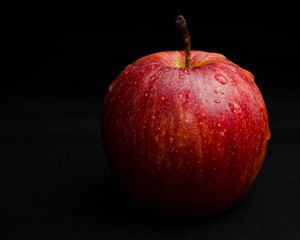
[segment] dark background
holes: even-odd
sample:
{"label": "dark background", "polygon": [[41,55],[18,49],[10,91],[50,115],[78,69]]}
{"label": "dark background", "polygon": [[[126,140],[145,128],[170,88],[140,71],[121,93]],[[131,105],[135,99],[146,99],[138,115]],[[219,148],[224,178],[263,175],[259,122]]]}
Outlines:
{"label": "dark background", "polygon": [[[226,7],[217,5],[207,6],[201,3],[181,8],[170,6],[164,9],[159,5],[125,4],[121,6],[116,3],[115,7],[84,5],[75,6],[27,5],[9,9],[2,28],[2,46],[4,62],[0,86],[0,142],[0,239],[202,239],[300,239],[299,148],[300,125],[299,74],[299,19],[294,7],[289,4],[263,7],[249,4]],[[254,74],[258,85],[264,96],[268,108],[272,135],[265,164],[255,184],[245,199],[224,215],[207,221],[193,221],[178,223],[160,220],[145,213],[123,195],[113,182],[101,145],[100,130],[100,117],[103,100],[109,84],[128,64],[145,55],[155,52],[183,48],[183,39],[174,22],[177,14],[183,14],[188,21],[192,40],[192,49],[219,52]]]}

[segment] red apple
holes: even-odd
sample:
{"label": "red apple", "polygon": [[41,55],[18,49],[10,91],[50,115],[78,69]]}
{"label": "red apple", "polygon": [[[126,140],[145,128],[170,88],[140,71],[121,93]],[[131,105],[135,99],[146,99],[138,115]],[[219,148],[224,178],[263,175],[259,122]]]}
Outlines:
{"label": "red apple", "polygon": [[160,52],[146,56],[129,65],[111,84],[104,104],[103,123],[103,141],[106,154],[114,172],[126,190],[140,203],[153,209],[154,211],[177,217],[188,216],[206,217],[219,213],[232,206],[246,193],[258,174],[264,160],[268,141],[270,137],[267,111],[262,95],[254,81],[253,75],[220,54],[201,51],[190,51],[189,37],[185,23],[180,16],[180,25],[184,31],[186,42],[186,51],[178,51]]}

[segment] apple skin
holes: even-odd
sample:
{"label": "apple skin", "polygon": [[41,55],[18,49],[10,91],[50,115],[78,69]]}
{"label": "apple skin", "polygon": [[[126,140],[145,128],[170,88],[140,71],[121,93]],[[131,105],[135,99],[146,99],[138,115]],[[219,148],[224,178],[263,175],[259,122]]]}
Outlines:
{"label": "apple skin", "polygon": [[208,217],[222,212],[232,206],[242,198],[249,189],[261,168],[264,160],[270,134],[267,111],[262,95],[255,83],[253,75],[227,59],[221,54],[198,51],[191,51],[191,67],[184,67],[185,51],[170,51],[152,54],[144,57],[127,66],[124,70],[111,84],[104,103],[102,127],[104,150],[114,173],[122,185],[138,203],[150,208],[157,213],[179,218],[186,217]]}

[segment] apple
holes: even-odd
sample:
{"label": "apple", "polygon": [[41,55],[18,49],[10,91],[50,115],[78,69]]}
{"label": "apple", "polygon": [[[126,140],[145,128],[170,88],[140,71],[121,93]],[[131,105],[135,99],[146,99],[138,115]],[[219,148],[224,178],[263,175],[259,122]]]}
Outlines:
{"label": "apple", "polygon": [[183,32],[185,41],[185,51],[170,51],[154,53],[139,59],[125,68],[111,84],[104,103],[102,129],[104,150],[114,173],[128,193],[139,203],[158,213],[174,217],[206,217],[218,214],[231,207],[245,195],[254,181],[264,161],[270,133],[266,107],[261,93],[255,82],[252,74],[220,54],[201,51],[191,51],[189,34],[184,17],[178,16],[177,23]]}

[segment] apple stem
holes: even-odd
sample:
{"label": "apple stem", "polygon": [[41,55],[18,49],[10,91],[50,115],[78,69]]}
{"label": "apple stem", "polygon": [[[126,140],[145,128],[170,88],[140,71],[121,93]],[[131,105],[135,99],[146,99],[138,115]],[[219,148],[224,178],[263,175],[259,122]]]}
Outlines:
{"label": "apple stem", "polygon": [[190,67],[191,49],[191,44],[190,37],[186,21],[182,15],[179,15],[176,19],[176,23],[179,28],[180,28],[182,32],[184,37],[185,47],[185,67]]}

